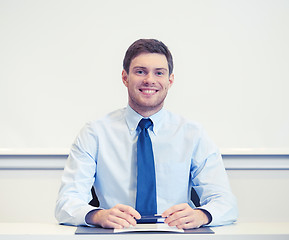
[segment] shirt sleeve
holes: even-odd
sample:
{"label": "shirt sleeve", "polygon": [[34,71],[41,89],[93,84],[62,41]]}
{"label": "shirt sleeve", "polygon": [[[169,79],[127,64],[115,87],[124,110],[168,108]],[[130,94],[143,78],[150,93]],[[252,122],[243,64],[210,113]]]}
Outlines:
{"label": "shirt sleeve", "polygon": [[55,210],[55,216],[59,223],[71,225],[89,225],[85,222],[85,218],[88,212],[98,208],[92,206],[88,204],[92,198],[91,191],[95,178],[97,161],[95,160],[97,155],[97,139],[90,124],[87,124],[81,131],[73,144],[68,158],[64,170]]}
{"label": "shirt sleeve", "polygon": [[194,151],[191,164],[191,174],[192,184],[200,199],[200,209],[203,209],[209,212],[212,218],[208,226],[215,226],[229,224],[237,220],[238,212],[236,199],[231,190],[227,174],[223,164],[222,157],[218,149],[214,144],[207,136],[203,129],[201,133]]}

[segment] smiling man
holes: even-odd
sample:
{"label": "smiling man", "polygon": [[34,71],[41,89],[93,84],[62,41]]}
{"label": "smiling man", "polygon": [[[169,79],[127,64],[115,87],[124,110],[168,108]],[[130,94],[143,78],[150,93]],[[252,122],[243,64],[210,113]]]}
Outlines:
{"label": "smiling man", "polygon": [[173,74],[169,72],[168,62],[165,55],[157,53],[143,53],[143,54],[136,56],[131,62],[129,69],[123,70],[122,75],[123,82],[128,89],[129,101],[129,106],[141,115],[145,117],[148,117],[152,115],[162,109],[166,97],[169,89],[173,83],[174,78]]}
{"label": "smiling man", "polygon": [[[113,112],[100,119],[90,122],[83,128],[73,144],[65,167],[55,213],[59,222],[64,224],[92,226],[96,225],[107,228],[121,228],[136,224],[137,220],[144,219],[146,214],[156,214],[162,216],[168,225],[184,229],[195,228],[206,225],[210,226],[229,224],[237,220],[237,209],[236,200],[231,191],[220,153],[218,149],[208,137],[200,125],[168,111],[163,108],[165,98],[174,81],[172,54],[163,43],[154,39],[140,39],[133,43],[127,51],[123,63],[122,80],[128,91],[128,103],[127,107]],[[94,188],[99,200],[99,207],[89,205],[92,198],[90,189]],[[200,204],[194,203],[191,199],[191,191],[193,187],[200,199]]]}

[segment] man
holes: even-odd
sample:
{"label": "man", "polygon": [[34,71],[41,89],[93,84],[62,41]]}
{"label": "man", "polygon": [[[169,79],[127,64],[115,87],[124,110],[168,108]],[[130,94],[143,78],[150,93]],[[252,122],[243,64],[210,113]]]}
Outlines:
{"label": "man", "polygon": [[[72,147],[64,172],[56,206],[56,217],[60,223],[76,225],[96,225],[108,228],[121,228],[136,224],[136,220],[141,218],[141,212],[138,208],[138,199],[143,197],[139,192],[138,178],[142,170],[139,166],[139,142],[141,129],[139,124],[142,119],[150,119],[151,125],[146,130],[150,139],[154,170],[153,177],[147,177],[148,185],[151,181],[156,185],[150,195],[155,195],[155,213],[162,215],[168,225],[184,229],[195,228],[206,225],[210,226],[228,224],[236,221],[237,215],[236,201],[231,191],[220,153],[199,124],[184,119],[163,109],[164,101],[170,88],[174,82],[173,63],[171,54],[167,47],[160,41],[152,39],[140,39],[132,44],[126,53],[123,64],[122,80],[128,91],[128,106],[109,114],[103,118],[89,123],[83,128]],[[93,185],[100,203],[99,207],[90,206],[91,195],[90,190]],[[196,207],[190,199],[191,186],[200,196],[200,207]]]}

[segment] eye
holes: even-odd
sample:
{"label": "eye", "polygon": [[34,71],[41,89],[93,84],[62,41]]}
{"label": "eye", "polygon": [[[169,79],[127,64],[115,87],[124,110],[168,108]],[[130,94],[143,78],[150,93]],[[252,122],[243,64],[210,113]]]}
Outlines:
{"label": "eye", "polygon": [[139,75],[143,75],[146,74],[145,70],[141,69],[135,69],[135,74]]}
{"label": "eye", "polygon": [[161,76],[165,74],[161,71],[157,71],[156,74],[157,76]]}

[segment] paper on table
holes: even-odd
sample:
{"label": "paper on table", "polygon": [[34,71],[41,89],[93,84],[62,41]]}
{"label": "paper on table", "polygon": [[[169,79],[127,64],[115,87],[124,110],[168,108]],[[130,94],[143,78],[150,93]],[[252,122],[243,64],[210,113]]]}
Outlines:
{"label": "paper on table", "polygon": [[161,224],[136,224],[136,226],[131,226],[127,228],[119,229],[114,229],[114,233],[134,232],[148,231],[152,231],[169,232],[184,232],[184,230],[183,229],[179,229],[176,227],[171,227],[164,223],[159,223]]}

